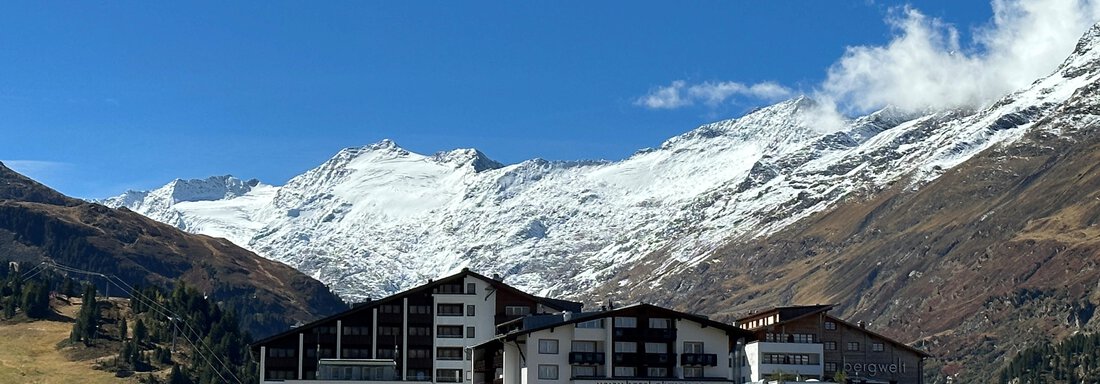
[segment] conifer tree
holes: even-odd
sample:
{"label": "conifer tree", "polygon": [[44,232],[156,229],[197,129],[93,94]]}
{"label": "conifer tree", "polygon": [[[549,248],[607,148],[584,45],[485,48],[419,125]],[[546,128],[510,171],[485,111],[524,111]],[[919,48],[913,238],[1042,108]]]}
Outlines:
{"label": "conifer tree", "polygon": [[125,341],[127,340],[128,332],[128,325],[126,319],[122,318],[124,319],[120,319],[120,322],[118,327],[119,329],[119,340],[121,341]]}
{"label": "conifer tree", "polygon": [[146,326],[142,319],[139,318],[135,323],[134,327],[133,336],[134,343],[139,346],[143,345],[147,340],[148,331]]}
{"label": "conifer tree", "polygon": [[99,316],[98,306],[96,302],[96,288],[89,284],[85,286],[83,297],[83,302],[70,337],[70,341],[83,341],[85,345],[90,345],[92,339],[96,338],[96,332],[98,328]]}
{"label": "conifer tree", "polygon": [[169,376],[169,384],[190,384],[190,380],[182,373],[178,365],[174,365]]}
{"label": "conifer tree", "polygon": [[16,312],[16,302],[14,296],[9,296],[4,299],[3,305],[4,307],[4,317],[9,319],[15,316]]}
{"label": "conifer tree", "polygon": [[29,318],[40,319],[47,317],[49,313],[49,291],[46,286],[37,282],[32,282],[25,288],[21,306]]}

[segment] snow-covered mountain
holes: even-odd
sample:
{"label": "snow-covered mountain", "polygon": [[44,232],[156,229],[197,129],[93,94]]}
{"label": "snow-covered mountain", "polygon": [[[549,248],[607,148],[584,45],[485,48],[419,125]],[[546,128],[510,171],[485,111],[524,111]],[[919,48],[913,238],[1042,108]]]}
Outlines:
{"label": "snow-covered mountain", "polygon": [[802,96],[733,119],[708,124],[666,141],[659,148],[642,150],[625,160],[558,162],[535,159],[512,165],[499,164],[473,148],[422,156],[403,149],[391,141],[345,149],[321,165],[277,187],[228,177],[173,182],[152,192],[131,192],[103,201],[105,205],[128,208],[189,231],[224,237],[271,259],[284,262],[328,284],[343,297],[352,301],[388,294],[463,267],[507,276],[509,283],[544,294],[568,295],[613,282],[606,278],[651,254],[664,255],[647,278],[654,283],[703,263],[713,250],[735,241],[769,234],[847,198],[865,198],[898,182],[916,189],[985,149],[1017,140],[1036,122],[1061,107],[1079,88],[1095,86],[1098,75],[1095,26],[1057,72],[982,109],[910,114],[888,108],[845,122],[842,127],[823,127],[818,103]]}

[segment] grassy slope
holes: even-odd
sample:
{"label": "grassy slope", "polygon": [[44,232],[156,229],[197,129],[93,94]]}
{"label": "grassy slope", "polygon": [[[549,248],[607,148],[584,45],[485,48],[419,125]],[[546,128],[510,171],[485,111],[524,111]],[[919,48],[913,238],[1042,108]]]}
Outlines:
{"label": "grassy slope", "polygon": [[[112,373],[93,369],[94,359],[70,361],[64,349],[58,349],[58,343],[67,339],[72,327],[72,321],[60,321],[48,320],[20,323],[0,323],[0,383],[75,383],[88,384],[111,383],[137,383],[135,378],[118,378]],[[79,308],[78,305],[55,308],[65,316],[72,317]]]}

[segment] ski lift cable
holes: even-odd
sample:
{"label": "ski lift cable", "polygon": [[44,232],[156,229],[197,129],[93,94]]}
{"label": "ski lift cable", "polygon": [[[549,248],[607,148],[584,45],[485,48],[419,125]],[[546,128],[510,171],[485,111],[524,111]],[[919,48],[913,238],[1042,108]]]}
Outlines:
{"label": "ski lift cable", "polygon": [[[49,264],[51,266],[64,271],[83,274],[103,277],[112,285],[133,297],[137,294],[146,302],[152,304],[150,308],[154,310],[158,314],[167,318],[183,318],[170,309],[169,309],[138,291],[117,276],[83,270],[76,268],[62,265],[50,259]],[[185,332],[184,338],[192,347],[193,349],[204,361],[225,383],[229,381],[220,373],[224,369],[237,383],[244,384],[232,371],[231,367],[225,362],[220,359],[205,342],[197,331],[185,322],[184,324],[195,336],[206,350],[205,352],[189,338]],[[222,368],[220,369],[214,366],[207,354],[215,359]],[[180,329],[177,325],[173,321],[173,326]],[[42,265],[48,264],[45,261]]]}
{"label": "ski lift cable", "polygon": [[[159,308],[171,313],[178,318],[184,318],[180,316],[151,298],[149,298],[142,293],[131,286],[120,278],[112,275],[115,281],[111,282],[116,285],[119,283],[126,285],[131,292],[135,292],[142,297],[143,300],[151,304]],[[212,349],[201,336],[201,334],[185,321],[183,324],[191,332],[196,335],[196,337],[208,350],[212,350]],[[212,354],[222,365],[228,367],[229,365],[220,359],[219,355]],[[120,289],[127,290],[121,287],[120,286]],[[135,294],[131,293],[131,297]]]}

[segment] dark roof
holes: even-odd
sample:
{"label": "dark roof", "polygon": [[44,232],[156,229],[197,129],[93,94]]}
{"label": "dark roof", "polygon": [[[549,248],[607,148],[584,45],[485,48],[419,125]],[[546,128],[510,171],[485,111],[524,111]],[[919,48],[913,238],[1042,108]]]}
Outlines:
{"label": "dark roof", "polygon": [[737,325],[745,323],[749,321],[773,315],[778,313],[779,317],[779,322],[784,322],[791,321],[815,314],[830,311],[835,305],[830,304],[803,306],[798,306],[776,307],[765,311],[752,314],[736,320]]}
{"label": "dark roof", "polygon": [[614,316],[623,312],[641,309],[665,314],[670,317],[691,320],[710,327],[721,329],[732,335],[741,335],[745,337],[753,337],[752,333],[732,325],[712,320],[702,316],[677,311],[644,303],[640,303],[604,311],[578,313],[538,315],[527,316],[501,325],[523,322],[523,328],[501,335],[487,342],[501,340],[514,339],[519,336],[546,329],[602,318]]}
{"label": "dark roof", "polygon": [[824,305],[798,306],[777,307],[740,318],[736,321],[739,325],[749,321],[779,313],[779,323],[783,323],[800,319],[814,314],[823,313],[831,320],[845,325],[851,328],[856,329],[897,346],[915,353],[923,357],[932,357],[928,353],[880,334],[825,313],[836,306],[828,303]]}
{"label": "dark roof", "polygon": [[911,346],[878,333],[869,330],[865,327],[843,320],[831,315],[826,315],[826,317],[835,322],[843,324],[851,328],[856,329],[897,346],[915,353],[922,357],[932,357],[932,355],[924,351]]}
{"label": "dark roof", "polygon": [[566,300],[549,298],[545,297],[536,297],[537,301],[544,304],[557,309],[565,311],[576,312],[580,312],[583,307],[583,303],[575,302]]}
{"label": "dark roof", "polygon": [[374,308],[380,305],[396,301],[408,296],[429,291],[434,288],[447,283],[452,283],[456,280],[462,280],[467,276],[471,276],[487,282],[495,288],[529,298],[538,303],[554,309],[565,311],[580,311],[583,306],[582,303],[564,300],[544,298],[527,293],[497,280],[471,271],[464,267],[459,273],[431,281],[425,284],[391,295],[381,299],[359,304],[346,311],[331,315],[298,327],[295,327],[280,333],[255,342],[251,344],[251,349],[258,349],[260,345],[269,343],[275,340],[297,332],[303,329],[308,329],[321,324]]}

